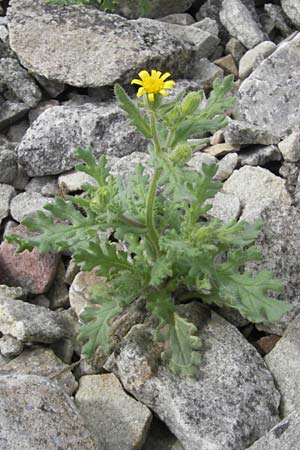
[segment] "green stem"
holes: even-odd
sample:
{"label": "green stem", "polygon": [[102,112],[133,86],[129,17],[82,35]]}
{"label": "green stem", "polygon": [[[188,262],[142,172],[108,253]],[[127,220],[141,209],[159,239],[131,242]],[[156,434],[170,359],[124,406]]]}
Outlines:
{"label": "green stem", "polygon": [[146,228],[146,226],[145,224],[138,221],[137,220],[127,216],[123,214],[119,216],[119,218],[121,221],[138,228]]}

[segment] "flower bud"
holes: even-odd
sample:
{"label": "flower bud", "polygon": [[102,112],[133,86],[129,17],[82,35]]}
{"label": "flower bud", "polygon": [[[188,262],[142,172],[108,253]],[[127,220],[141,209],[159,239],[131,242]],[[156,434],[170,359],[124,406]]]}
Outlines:
{"label": "flower bud", "polygon": [[192,154],[192,148],[187,144],[180,144],[170,153],[169,157],[171,161],[175,164],[183,164],[191,158]]}
{"label": "flower bud", "polygon": [[197,109],[199,105],[203,98],[203,93],[201,92],[191,92],[186,95],[181,104],[181,108],[183,113],[186,115],[190,115],[194,113]]}

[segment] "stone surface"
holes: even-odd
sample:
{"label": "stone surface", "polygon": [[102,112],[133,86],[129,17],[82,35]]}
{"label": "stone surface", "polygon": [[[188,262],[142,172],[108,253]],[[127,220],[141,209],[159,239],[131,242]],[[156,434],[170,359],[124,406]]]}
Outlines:
{"label": "stone surface", "polygon": [[268,3],[264,5],[264,9],[268,15],[269,19],[270,19],[269,23],[269,25],[271,20],[271,28],[267,31],[270,32],[274,29],[279,30],[283,36],[283,37],[287,37],[291,35],[293,31],[292,29],[287,22],[286,16],[285,15],[280,5],[272,4],[273,3]]}
{"label": "stone surface", "polygon": [[239,62],[242,57],[245,53],[246,52],[246,48],[243,45],[238,39],[234,38],[230,38],[230,40],[226,43],[225,52],[231,54],[235,61],[238,62]]}
{"label": "stone surface", "polygon": [[254,344],[262,356],[264,356],[272,351],[275,346],[281,338],[280,336],[273,334],[274,335],[270,335],[264,336],[255,342]]}
{"label": "stone surface", "polygon": [[0,117],[0,129],[2,129],[6,128],[10,125],[18,121],[26,115],[29,110],[28,106],[22,103],[8,100],[5,101],[5,102],[1,104]]}
{"label": "stone surface", "polygon": [[24,449],[37,450],[105,450],[95,445],[94,441],[83,420],[71,399],[56,385],[50,382],[45,378],[33,375],[18,375],[0,375],[0,420],[1,424],[0,435],[0,444],[3,449],[16,450]]}
{"label": "stone surface", "polygon": [[[44,198],[47,197],[54,197],[59,194],[59,188],[56,177],[46,176],[42,177],[36,177],[32,178],[26,186],[25,189],[27,193],[38,193],[44,196]],[[45,200],[49,201],[49,198]],[[38,195],[36,198],[39,199]],[[42,205],[42,200],[41,203]]]}
{"label": "stone surface", "polygon": [[298,33],[295,37],[279,45],[275,52],[261,63],[259,67],[243,82],[238,92],[236,105],[235,116],[239,121],[243,121],[283,138],[290,134],[292,131],[300,131],[300,111],[299,107],[300,101],[300,34]]}
{"label": "stone surface", "polygon": [[[40,253],[36,247],[30,252],[27,250],[21,253],[16,253],[16,245],[7,243],[5,240],[0,246],[0,283],[12,286],[19,286],[25,289],[32,294],[39,294],[47,292],[52,283],[56,273],[60,255],[52,253]],[[23,236],[31,235],[26,230],[24,226],[20,225],[13,229],[13,233]]]}
{"label": "stone surface", "polygon": [[281,5],[285,14],[286,14],[294,25],[300,30],[300,3],[294,0],[281,0]]}
{"label": "stone surface", "polygon": [[[160,0],[152,0],[149,6],[149,10],[144,15],[148,17],[156,18],[160,18],[168,14],[172,14],[181,13],[188,10],[192,3],[192,0],[164,0],[163,2]],[[123,0],[120,4],[116,6],[116,13],[123,15],[130,18],[135,18],[140,17],[141,13],[138,8],[135,0]]]}
{"label": "stone surface", "polygon": [[130,21],[117,15],[104,13],[97,9],[79,6],[62,8],[61,6],[48,5],[42,0],[37,0],[33,3],[29,0],[15,0],[10,3],[8,14],[10,34],[10,44],[20,60],[21,64],[32,72],[53,81],[57,81],[80,87],[96,87],[112,85],[117,81],[127,83],[135,76],[138,68],[142,69],[156,62],[156,67],[163,65],[164,71],[169,70],[175,78],[185,75],[189,70],[194,58],[206,57],[212,54],[219,41],[217,37],[201,30],[187,26],[175,25],[142,18],[136,21]]}
{"label": "stone surface", "polygon": [[231,36],[236,38],[248,49],[252,48],[266,39],[258,24],[254,19],[249,9],[239,0],[224,0],[222,3],[222,9],[220,12],[220,20]]}
{"label": "stone surface", "polygon": [[26,118],[21,121],[15,124],[12,124],[9,128],[6,134],[7,138],[13,143],[17,143],[21,141],[26,132],[29,127],[29,123],[27,119]]}
{"label": "stone surface", "polygon": [[206,58],[202,58],[194,64],[192,72],[194,77],[200,79],[200,84],[199,88],[207,89],[212,86],[213,81],[217,78],[223,78],[223,70],[215,64],[211,62]]}
{"label": "stone surface", "polygon": [[293,308],[290,313],[286,314],[280,321],[272,323],[256,324],[257,328],[272,334],[282,335],[288,325],[300,312],[300,282],[298,274],[300,270],[300,263],[298,258],[300,237],[300,231],[298,226],[299,220],[299,210],[295,207],[289,207],[282,204],[275,203],[262,213],[262,218],[264,225],[256,244],[262,255],[262,261],[249,265],[249,270],[270,270],[282,281],[284,288],[282,294],[272,295],[292,304]]}
{"label": "stone surface", "polygon": [[18,61],[12,58],[2,58],[0,61],[0,92],[3,92],[6,99],[13,101],[21,102],[30,107],[35,107],[41,99],[42,94],[34,80],[24,68],[22,68]]}
{"label": "stone surface", "polygon": [[31,342],[52,343],[62,338],[66,334],[58,319],[57,313],[55,313],[43,307],[36,306],[20,300],[13,300],[0,297],[0,331],[4,334],[9,334],[24,342]]}
{"label": "stone surface", "polygon": [[253,222],[261,217],[261,215],[265,208],[277,200],[282,205],[286,205],[287,206],[291,204],[291,198],[286,189],[285,184],[283,179],[273,174],[269,170],[259,167],[245,166],[238,170],[235,170],[228,180],[225,181],[222,190],[225,193],[233,194],[240,200],[242,208],[242,214],[240,219],[249,222]]}
{"label": "stone surface", "polygon": [[300,159],[300,132],[296,132],[291,134],[281,142],[278,145],[279,148],[285,161],[290,162],[298,162]]}
{"label": "stone surface", "polygon": [[103,283],[103,277],[99,277],[93,272],[79,272],[75,277],[70,287],[69,294],[70,305],[73,309],[79,318],[80,314],[83,310],[89,303],[89,289],[95,285]]}
{"label": "stone surface", "polygon": [[234,195],[229,194],[225,194],[219,191],[215,196],[212,201],[207,201],[207,203],[211,203],[212,207],[207,214],[212,217],[219,219],[223,222],[226,223],[230,222],[231,220],[238,219],[241,211],[241,205],[239,199]]}
{"label": "stone surface", "polygon": [[240,60],[239,65],[239,78],[243,79],[247,78],[254,69],[259,66],[260,63],[266,58],[273,53],[276,48],[276,44],[270,41],[264,41],[259,44],[245,53]]}
{"label": "stone surface", "polygon": [[33,216],[36,212],[41,211],[46,212],[43,207],[47,204],[53,201],[53,199],[45,197],[40,194],[36,192],[25,192],[17,195],[13,198],[10,205],[10,209],[11,215],[15,221],[21,222],[26,216]]}
{"label": "stone surface", "polygon": [[152,168],[146,166],[150,158],[149,154],[145,153],[137,152],[132,153],[132,154],[124,156],[120,158],[114,157],[108,159],[108,164],[111,174],[115,176],[121,176],[125,180],[127,180],[128,176],[134,174],[136,169],[136,164],[142,164],[145,168],[144,174],[148,174],[152,173]]}
{"label": "stone surface", "polygon": [[52,285],[47,293],[47,297],[50,301],[50,305],[51,309],[65,308],[70,305],[69,300],[69,290],[65,282],[65,276],[66,272],[63,261],[60,261],[55,278],[54,279]]}
{"label": "stone surface", "polygon": [[[189,14],[185,13],[180,13],[182,14],[173,14],[159,18],[159,21],[185,26],[190,25],[195,23],[195,19]],[[206,31],[210,32],[209,30]]]}
{"label": "stone surface", "polygon": [[238,154],[236,153],[230,153],[226,155],[219,161],[218,165],[218,169],[216,174],[213,178],[220,181],[225,181],[232,173],[234,169],[235,169],[238,162]]}
{"label": "stone surface", "polygon": [[15,194],[15,190],[12,186],[5,184],[0,184],[0,225],[2,221],[2,220],[8,216],[9,211],[9,207],[11,199],[13,198]]}
{"label": "stone surface", "polygon": [[81,377],[79,388],[75,397],[75,402],[91,431],[97,438],[98,445],[108,450],[132,450],[141,448],[146,438],[151,423],[152,415],[148,408],[134,399],[124,392],[121,384],[113,374],[105,374],[101,375],[90,375]]}
{"label": "stone surface", "polygon": [[206,148],[202,150],[207,154],[211,156],[217,157],[225,155],[228,153],[235,152],[239,151],[240,149],[239,145],[233,145],[226,143],[220,143],[222,144],[217,144],[212,146],[206,147]]}
{"label": "stone surface", "polygon": [[4,336],[0,338],[0,354],[5,357],[9,358],[18,356],[23,350],[23,343],[12,336],[8,335],[4,335]]}
{"label": "stone surface", "polygon": [[219,33],[219,29],[217,21],[208,17],[203,18],[205,19],[200,20],[193,24],[193,26],[208,32],[211,34],[217,35],[217,37]]}
{"label": "stone surface", "polygon": [[299,410],[300,406],[300,333],[300,315],[298,315],[290,324],[280,340],[275,347],[265,358],[266,363],[274,378],[277,387],[281,395],[281,400],[280,407],[281,417],[285,417],[294,410]]}
{"label": "stone surface", "polygon": [[78,106],[70,105],[49,108],[36,119],[25,135],[17,150],[19,162],[23,165],[29,176],[39,176],[57,174],[73,168],[77,162],[73,152],[79,146],[83,148],[92,147],[97,158],[104,153],[120,157],[135,151],[146,151],[146,139],[132,127],[128,125],[128,120],[115,102],[103,104],[97,105],[90,103]]}
{"label": "stone surface", "polygon": [[240,165],[263,166],[269,162],[274,161],[281,161],[282,157],[281,153],[276,145],[263,146],[255,145],[256,146],[251,146],[245,151],[240,152],[238,156],[238,160]]}
{"label": "stone surface", "polygon": [[260,356],[235,328],[213,312],[210,319],[208,313],[204,313],[200,304],[195,302],[188,305],[182,305],[181,309],[200,329],[202,344],[202,362],[194,378],[179,377],[174,375],[164,365],[158,365],[157,350],[153,346],[151,333],[143,326],[135,326],[121,343],[117,353],[110,360],[105,367],[113,370],[117,374],[126,390],[154,411],[166,424],[186,449],[193,450],[205,449],[224,450],[241,450],[250,445],[278,421],[277,411],[279,395],[275,388],[271,375]]}
{"label": "stone surface", "polygon": [[180,443],[176,438],[159,419],[154,417],[149,431],[147,439],[144,446],[143,445],[142,450],[184,450]]}
{"label": "stone surface", "polygon": [[224,70],[224,72],[228,74],[232,74],[237,77],[238,75],[238,71],[234,58],[231,56],[233,55],[226,55],[214,61],[215,64]]}
{"label": "stone surface", "polygon": [[14,180],[17,174],[17,164],[15,152],[15,146],[7,142],[0,142],[0,183],[11,184]]}
{"label": "stone surface", "polygon": [[82,190],[81,187],[84,184],[89,184],[96,185],[96,182],[94,178],[93,178],[89,175],[83,172],[79,172],[76,170],[69,171],[71,172],[61,174],[58,178],[58,184],[61,192],[69,193],[70,192],[74,192]]}
{"label": "stone surface", "polygon": [[280,141],[280,137],[277,135],[276,130],[269,131],[261,128],[252,124],[235,120],[230,120],[229,123],[224,132],[225,140],[228,144],[235,145],[247,145],[258,144],[267,145],[276,144]]}
{"label": "stone surface", "polygon": [[57,357],[51,349],[40,347],[34,347],[29,349],[24,350],[22,354],[10,361],[3,367],[1,369],[0,373],[3,372],[14,374],[21,374],[36,375],[51,379],[53,383],[57,382],[60,387],[70,396],[76,391],[78,385],[71,371],[72,370],[67,370],[60,374],[59,374],[62,370],[67,369],[67,365],[63,364],[61,360]]}
{"label": "stone surface", "polygon": [[299,446],[300,434],[300,411],[295,411],[279,423],[274,427],[260,439],[247,449],[248,450],[298,450]]}
{"label": "stone surface", "polygon": [[54,99],[50,99],[52,100],[43,101],[38,104],[35,108],[31,109],[28,115],[28,117],[30,125],[37,119],[39,115],[49,108],[60,105],[59,101]]}

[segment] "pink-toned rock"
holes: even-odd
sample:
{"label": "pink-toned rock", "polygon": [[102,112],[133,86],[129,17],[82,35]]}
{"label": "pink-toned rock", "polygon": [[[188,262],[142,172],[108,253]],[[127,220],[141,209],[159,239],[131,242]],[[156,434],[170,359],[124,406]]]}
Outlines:
{"label": "pink-toned rock", "polygon": [[[35,248],[31,253],[27,250],[21,253],[16,253],[16,245],[9,244],[5,241],[0,244],[0,284],[5,284],[9,286],[19,286],[28,290],[29,293],[35,294],[39,294],[47,292],[55,276],[60,258],[60,254],[48,253],[41,253]],[[28,236],[34,234],[28,232],[24,226],[20,225],[14,228],[13,232],[23,236]]]}

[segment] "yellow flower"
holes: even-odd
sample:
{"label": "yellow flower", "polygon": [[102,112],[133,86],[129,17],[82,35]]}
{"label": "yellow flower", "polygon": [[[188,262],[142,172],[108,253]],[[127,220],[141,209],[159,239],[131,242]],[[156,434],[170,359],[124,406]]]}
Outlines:
{"label": "yellow flower", "polygon": [[146,70],[142,70],[138,74],[141,80],[137,79],[133,79],[130,84],[136,84],[140,86],[137,93],[137,97],[141,97],[142,95],[147,94],[149,101],[152,102],[154,101],[154,94],[160,94],[164,96],[168,95],[167,89],[171,89],[175,86],[175,82],[172,80],[165,81],[170,75],[169,71],[163,74],[159,71],[151,70],[151,76]]}

